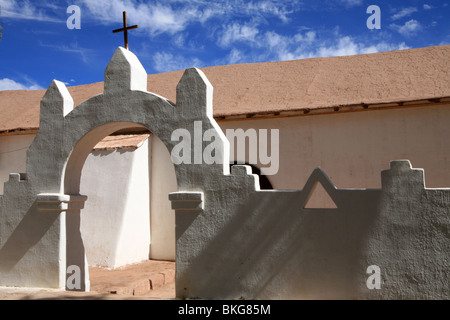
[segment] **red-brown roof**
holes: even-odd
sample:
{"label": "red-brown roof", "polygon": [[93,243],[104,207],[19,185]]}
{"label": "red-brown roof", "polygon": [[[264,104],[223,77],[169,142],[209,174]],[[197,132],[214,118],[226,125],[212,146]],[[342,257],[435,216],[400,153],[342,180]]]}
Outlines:
{"label": "red-brown roof", "polygon": [[125,149],[136,149],[140,147],[149,136],[149,134],[129,134],[125,135],[118,135],[108,136],[103,139],[94,147],[94,151],[105,150],[114,150],[118,148]]}
{"label": "red-brown roof", "polygon": [[[396,106],[411,103],[436,103],[450,101],[450,45],[350,56],[305,59],[279,62],[241,64],[201,68],[214,88],[214,115],[217,119],[266,115],[286,115],[300,113],[343,110],[347,107],[357,106],[361,108],[369,106]],[[39,105],[45,90],[31,91],[17,90],[15,91],[0,91],[0,133],[15,130],[36,130],[39,125]],[[148,75],[148,90],[176,102],[176,86],[184,71]],[[76,105],[93,96],[103,92],[103,82],[68,88]]]}

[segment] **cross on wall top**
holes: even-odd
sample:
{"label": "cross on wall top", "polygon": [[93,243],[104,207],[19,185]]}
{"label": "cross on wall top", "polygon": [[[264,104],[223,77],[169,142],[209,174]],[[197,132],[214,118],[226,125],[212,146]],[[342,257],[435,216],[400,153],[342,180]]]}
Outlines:
{"label": "cross on wall top", "polygon": [[128,49],[128,30],[134,29],[138,28],[138,25],[131,26],[127,27],[127,22],[126,11],[123,11],[123,28],[117,29],[112,31],[113,33],[124,32],[124,37],[125,49]]}

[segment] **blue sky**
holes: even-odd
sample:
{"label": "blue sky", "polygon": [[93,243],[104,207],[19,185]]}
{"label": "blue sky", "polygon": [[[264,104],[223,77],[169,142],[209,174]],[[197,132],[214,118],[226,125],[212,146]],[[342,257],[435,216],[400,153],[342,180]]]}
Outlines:
{"label": "blue sky", "polygon": [[[149,74],[198,67],[243,63],[278,61],[316,57],[348,55],[450,44],[450,0],[403,1],[397,0],[338,0],[320,1],[306,0],[290,1],[274,0],[248,1],[226,0],[222,1],[186,0],[145,1],[133,0],[93,0],[43,1],[0,0],[0,24],[2,28],[0,44],[0,90],[47,88],[54,78],[71,86],[103,81],[104,69],[118,46],[123,46],[123,34],[113,34],[112,29],[122,28],[122,11],[127,11],[129,25],[139,24],[139,29],[129,31],[129,49],[135,53]],[[366,12],[369,5],[377,5],[381,11],[381,29],[369,29],[365,23],[371,15]],[[69,5],[77,5],[81,10],[81,29],[68,29],[66,21],[72,15],[66,11]]]}

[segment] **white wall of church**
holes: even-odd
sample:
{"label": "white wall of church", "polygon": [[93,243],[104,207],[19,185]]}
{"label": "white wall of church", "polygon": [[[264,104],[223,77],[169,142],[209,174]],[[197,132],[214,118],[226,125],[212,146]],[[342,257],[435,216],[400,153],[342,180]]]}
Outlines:
{"label": "white wall of church", "polygon": [[[222,130],[240,128],[245,129],[279,129],[279,172],[268,177],[275,189],[302,189],[314,168],[320,166],[338,188],[381,188],[380,171],[388,169],[390,160],[409,159],[414,167],[424,169],[426,173],[426,187],[450,187],[450,105],[404,108],[318,115],[241,121],[219,121]],[[319,208],[321,203],[316,203]]]}
{"label": "white wall of church", "polygon": [[26,152],[29,147],[34,139],[36,135],[32,134],[28,135],[16,135],[0,136],[0,194],[3,194],[4,182],[8,181],[10,173],[26,173]]}
{"label": "white wall of church", "polygon": [[177,190],[175,171],[168,150],[158,137],[151,135],[142,146],[135,150],[119,149],[115,151],[94,151],[88,157],[83,168],[81,184],[81,193],[89,197],[82,212],[81,225],[81,231],[86,249],[86,253],[89,265],[94,265],[115,268],[128,264],[150,259],[175,261],[175,216],[168,198],[169,193]]}
{"label": "white wall of church", "polygon": [[150,258],[158,260],[175,260],[175,213],[168,198],[169,193],[177,191],[177,183],[174,166],[171,160],[170,153],[160,139],[153,135],[152,136],[151,153],[152,157],[151,166],[151,174],[152,178],[151,183],[151,230],[152,240]]}
{"label": "white wall of church", "polygon": [[80,193],[89,196],[81,215],[81,232],[89,265],[93,265],[113,268],[148,259],[150,243],[149,182],[148,156],[149,150],[148,139],[144,144],[135,150],[118,149],[114,151],[94,151],[87,158],[83,168],[81,182]]}

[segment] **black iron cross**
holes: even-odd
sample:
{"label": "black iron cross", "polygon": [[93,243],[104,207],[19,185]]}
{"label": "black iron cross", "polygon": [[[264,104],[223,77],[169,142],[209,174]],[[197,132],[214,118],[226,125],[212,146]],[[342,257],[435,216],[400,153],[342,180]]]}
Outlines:
{"label": "black iron cross", "polygon": [[113,33],[124,32],[124,38],[125,48],[128,49],[128,35],[127,31],[131,29],[135,29],[138,28],[138,25],[127,27],[127,22],[126,11],[123,11],[123,25],[124,27],[120,29],[113,30]]}

